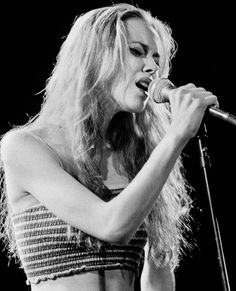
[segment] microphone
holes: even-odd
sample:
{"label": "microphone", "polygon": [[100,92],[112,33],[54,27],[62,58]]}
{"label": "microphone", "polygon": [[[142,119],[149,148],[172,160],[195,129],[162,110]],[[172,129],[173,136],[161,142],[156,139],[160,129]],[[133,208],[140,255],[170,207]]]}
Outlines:
{"label": "microphone", "polygon": [[[176,88],[172,82],[169,79],[165,78],[161,78],[159,79],[155,79],[149,84],[148,93],[151,97],[155,103],[162,103],[169,102],[169,95],[171,91],[172,90]],[[231,124],[236,126],[236,118],[235,116],[216,107],[212,106],[211,105],[208,109],[209,114],[215,117],[225,121]]]}

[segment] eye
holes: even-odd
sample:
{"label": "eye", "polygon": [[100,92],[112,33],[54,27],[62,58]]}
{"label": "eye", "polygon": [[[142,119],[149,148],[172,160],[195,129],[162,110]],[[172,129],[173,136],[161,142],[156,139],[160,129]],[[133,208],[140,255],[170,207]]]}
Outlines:
{"label": "eye", "polygon": [[154,61],[156,64],[156,65],[160,66],[160,58],[158,57],[154,57]]}
{"label": "eye", "polygon": [[130,47],[129,49],[132,54],[139,57],[142,56],[146,55],[145,54],[143,50],[139,48],[134,48]]}

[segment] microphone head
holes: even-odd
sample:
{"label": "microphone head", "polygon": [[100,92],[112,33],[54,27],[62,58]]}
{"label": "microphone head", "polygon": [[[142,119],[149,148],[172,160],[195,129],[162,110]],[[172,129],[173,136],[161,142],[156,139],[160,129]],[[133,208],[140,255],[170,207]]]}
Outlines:
{"label": "microphone head", "polygon": [[163,94],[162,90],[166,88],[174,88],[174,86],[172,82],[169,79],[165,78],[161,78],[159,79],[155,79],[149,84],[148,93],[155,103],[159,103],[168,102],[168,96],[165,96],[165,94]]}

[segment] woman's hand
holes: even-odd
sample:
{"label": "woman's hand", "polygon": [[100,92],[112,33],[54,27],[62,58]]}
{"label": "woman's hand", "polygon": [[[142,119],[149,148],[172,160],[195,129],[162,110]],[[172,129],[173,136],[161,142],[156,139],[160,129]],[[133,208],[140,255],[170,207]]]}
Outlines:
{"label": "woman's hand", "polygon": [[181,135],[184,139],[188,140],[196,135],[199,128],[204,115],[205,111],[209,106],[214,105],[218,106],[217,97],[210,92],[201,87],[197,87],[193,84],[188,84],[172,90],[169,95],[169,99],[171,107],[172,119],[170,130],[176,133]]}

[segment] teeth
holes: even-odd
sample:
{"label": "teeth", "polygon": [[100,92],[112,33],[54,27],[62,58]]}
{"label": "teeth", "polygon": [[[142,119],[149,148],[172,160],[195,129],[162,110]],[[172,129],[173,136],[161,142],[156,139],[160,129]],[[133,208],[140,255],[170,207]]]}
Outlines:
{"label": "teeth", "polygon": [[141,85],[147,89],[148,87],[147,83],[142,81],[143,82],[140,82]]}
{"label": "teeth", "polygon": [[136,83],[137,87],[145,91],[148,89],[148,85],[145,81],[141,81]]}

